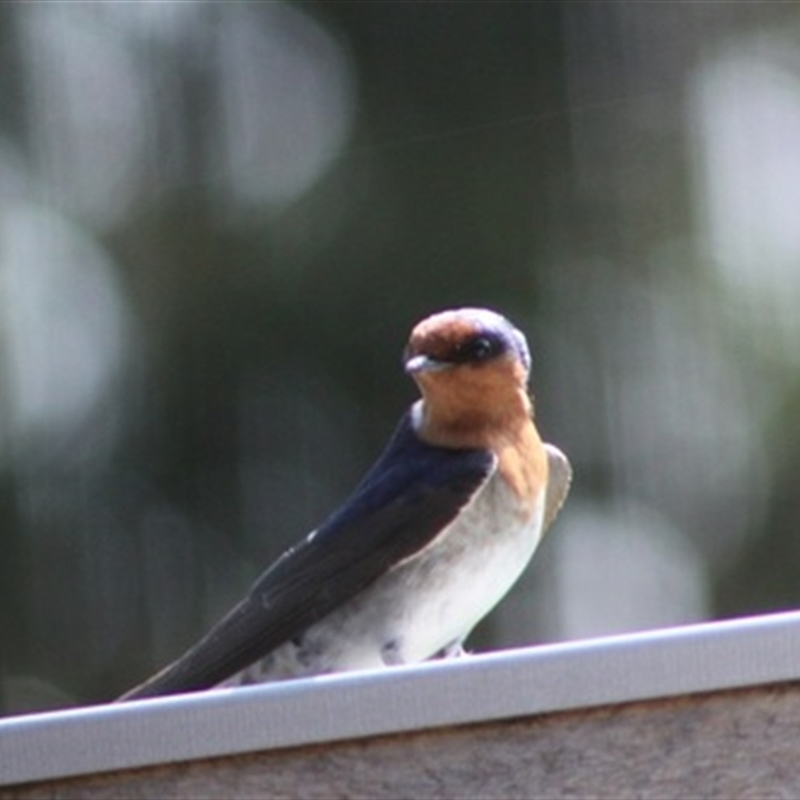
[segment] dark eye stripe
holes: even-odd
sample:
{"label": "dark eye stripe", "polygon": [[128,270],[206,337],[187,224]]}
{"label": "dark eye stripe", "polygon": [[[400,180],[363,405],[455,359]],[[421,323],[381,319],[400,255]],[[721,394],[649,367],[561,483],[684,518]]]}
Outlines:
{"label": "dark eye stripe", "polygon": [[470,339],[458,347],[450,360],[457,363],[483,362],[501,354],[504,350],[504,344],[501,339],[488,335],[479,335]]}

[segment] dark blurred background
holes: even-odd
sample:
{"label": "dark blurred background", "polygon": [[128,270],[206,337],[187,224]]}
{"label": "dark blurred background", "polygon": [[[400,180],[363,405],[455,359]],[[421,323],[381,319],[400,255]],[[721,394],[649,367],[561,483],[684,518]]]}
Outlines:
{"label": "dark blurred background", "polygon": [[530,337],[540,430],[569,454],[577,471],[572,498],[523,580],[472,638],[473,650],[537,643],[792,607],[800,601],[799,493],[800,439],[800,4],[762,2],[328,2],[0,3],[0,701],[3,714],[108,700],[178,654],[245,591],[254,575],[337,506],[373,460],[416,391],[401,371],[400,353],[411,324],[432,311],[463,304],[489,305],[511,317]]}

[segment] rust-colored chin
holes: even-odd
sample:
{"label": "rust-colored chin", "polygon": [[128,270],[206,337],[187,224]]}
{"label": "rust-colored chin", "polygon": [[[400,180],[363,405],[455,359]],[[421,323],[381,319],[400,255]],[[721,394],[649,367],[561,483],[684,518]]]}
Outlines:
{"label": "rust-colored chin", "polygon": [[502,439],[515,435],[518,430],[530,423],[532,411],[531,402],[525,387],[524,380],[520,381],[512,359],[506,357],[498,362],[477,367],[466,365],[438,372],[421,372],[412,374],[423,396],[422,424],[418,432],[422,438],[432,444],[457,448],[474,447],[494,449]]}

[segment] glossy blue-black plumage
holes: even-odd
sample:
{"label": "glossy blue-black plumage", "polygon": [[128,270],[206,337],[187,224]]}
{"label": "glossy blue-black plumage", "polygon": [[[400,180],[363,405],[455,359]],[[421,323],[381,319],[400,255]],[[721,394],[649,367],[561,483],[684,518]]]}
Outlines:
{"label": "glossy blue-black plumage", "polygon": [[494,470],[495,456],[487,450],[471,449],[459,450],[430,446],[419,439],[413,429],[410,412],[405,414],[382,455],[362,480],[349,500],[312,534],[277,560],[255,583],[246,598],[217,623],[206,636],[180,658],[121,699],[132,699],[208,688],[226,680],[320,620],[375,582],[396,564],[427,546],[457,515]]}

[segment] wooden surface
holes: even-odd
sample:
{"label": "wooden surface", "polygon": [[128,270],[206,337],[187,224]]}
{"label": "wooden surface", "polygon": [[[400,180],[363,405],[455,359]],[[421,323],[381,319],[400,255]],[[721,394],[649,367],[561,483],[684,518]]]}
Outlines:
{"label": "wooden surface", "polygon": [[200,761],[0,789],[0,800],[44,798],[93,798],[107,800],[142,798],[394,798],[403,797],[426,798],[674,798],[679,797],[730,798],[800,798],[800,682],[777,685],[543,715],[520,719]]}

